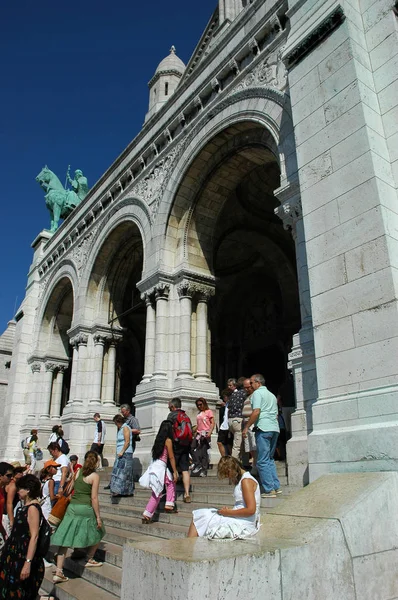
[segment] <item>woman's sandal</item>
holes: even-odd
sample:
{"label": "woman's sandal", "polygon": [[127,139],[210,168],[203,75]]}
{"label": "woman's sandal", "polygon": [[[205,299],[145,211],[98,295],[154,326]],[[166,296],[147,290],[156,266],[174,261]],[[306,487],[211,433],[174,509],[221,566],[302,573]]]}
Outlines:
{"label": "woman's sandal", "polygon": [[150,524],[152,521],[153,520],[149,517],[144,515],[142,515],[142,524]]}
{"label": "woman's sandal", "polygon": [[97,561],[93,558],[89,558],[91,559],[88,559],[85,565],[85,567],[99,567],[103,566],[103,563],[99,561]]}
{"label": "woman's sandal", "polygon": [[68,581],[70,579],[64,575],[63,571],[61,571],[57,570],[56,574],[53,577],[53,583],[63,583]]}
{"label": "woman's sandal", "polygon": [[174,507],[165,507],[164,510],[167,513],[178,513],[178,510]]}

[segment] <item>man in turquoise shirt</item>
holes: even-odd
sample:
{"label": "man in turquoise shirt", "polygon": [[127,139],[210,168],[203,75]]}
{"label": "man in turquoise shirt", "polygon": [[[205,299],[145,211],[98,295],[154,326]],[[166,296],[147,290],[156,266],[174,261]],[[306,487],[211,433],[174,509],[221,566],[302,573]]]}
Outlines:
{"label": "man in turquoise shirt", "polygon": [[260,374],[254,374],[249,380],[254,391],[251,397],[251,403],[253,411],[242,433],[246,438],[249,427],[255,423],[255,436],[257,448],[257,467],[261,484],[264,490],[262,497],[275,497],[282,492],[279,481],[277,476],[275,463],[273,458],[277,443],[279,432],[277,400],[275,396],[265,387],[265,382],[264,377]]}

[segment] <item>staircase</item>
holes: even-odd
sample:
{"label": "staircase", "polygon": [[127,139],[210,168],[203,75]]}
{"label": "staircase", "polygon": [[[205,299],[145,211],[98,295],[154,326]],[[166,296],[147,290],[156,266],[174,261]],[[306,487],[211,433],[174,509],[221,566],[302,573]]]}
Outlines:
{"label": "staircase", "polygon": [[[219,481],[216,476],[216,469],[210,470],[207,478],[191,478],[191,504],[183,503],[183,488],[181,484],[177,484],[177,503],[178,513],[168,514],[163,511],[164,503],[161,502],[159,511],[154,518],[154,522],[148,525],[141,522],[141,516],[150,495],[151,491],[141,488],[137,482],[134,497],[126,497],[111,499],[110,493],[102,488],[109,482],[111,469],[100,472],[100,503],[101,517],[106,528],[106,533],[96,557],[105,563],[101,568],[84,568],[85,560],[77,552],[66,559],[64,571],[69,578],[68,582],[56,585],[52,584],[52,567],[47,568],[42,585],[43,590],[61,600],[86,600],[95,596],[95,600],[114,600],[120,598],[121,585],[123,544],[130,541],[151,539],[155,537],[167,539],[185,537],[192,517],[192,510],[198,508],[224,506],[233,504],[232,488],[226,480]],[[294,490],[287,486],[286,468],[285,463],[277,462],[277,472],[284,494],[276,499],[262,499],[262,510],[273,507]]]}

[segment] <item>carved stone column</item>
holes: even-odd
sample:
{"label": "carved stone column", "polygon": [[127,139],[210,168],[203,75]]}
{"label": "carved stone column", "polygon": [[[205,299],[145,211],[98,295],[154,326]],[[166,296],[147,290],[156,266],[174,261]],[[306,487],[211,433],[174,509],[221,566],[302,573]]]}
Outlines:
{"label": "carved stone column", "polygon": [[115,387],[116,365],[116,346],[117,340],[112,339],[109,344],[107,355],[107,369],[105,381],[105,386],[103,402],[104,406],[110,407],[115,405],[114,396]]}
{"label": "carved stone column", "polygon": [[[76,374],[74,383],[75,387],[74,392],[74,396],[72,399],[73,404],[82,405],[86,396],[87,359],[87,350],[88,334],[81,332],[71,339],[71,344],[77,348]],[[75,352],[73,357],[75,360]],[[73,371],[75,368],[73,365]]]}
{"label": "carved stone column", "polygon": [[59,420],[61,413],[61,406],[63,385],[64,373],[68,365],[62,364],[56,364],[56,376],[53,381],[53,391],[51,401],[51,408],[50,413],[52,419]]}
{"label": "carved stone column", "polygon": [[43,395],[43,403],[41,409],[40,419],[48,419],[50,416],[50,409],[52,396],[53,384],[54,373],[57,367],[57,364],[52,362],[45,362],[45,373]]}
{"label": "carved stone column", "polygon": [[156,311],[156,324],[155,328],[156,332],[155,365],[153,376],[153,379],[167,379],[167,356],[168,308],[168,300],[170,288],[169,284],[164,283],[160,283],[155,287]]}
{"label": "carved stone column", "polygon": [[302,485],[308,483],[308,435],[312,429],[312,405],[318,396],[314,343],[306,248],[300,194],[298,184],[289,184],[273,193],[281,201],[281,205],[275,209],[275,213],[281,218],[285,229],[290,231],[295,242],[301,317],[301,330],[293,336],[293,344],[289,359],[288,368],[292,370],[295,385],[296,409],[292,416],[292,439],[288,442],[287,455],[289,471],[289,483],[293,485]]}
{"label": "carved stone column", "polygon": [[108,336],[102,333],[95,333],[93,337],[94,345],[94,355],[92,379],[92,383],[90,404],[101,404],[101,395],[102,379],[103,369],[104,349]]}
{"label": "carved stone column", "polygon": [[191,360],[191,332],[192,310],[192,297],[195,292],[195,286],[193,282],[188,281],[184,281],[179,284],[177,288],[180,304],[180,310],[179,363],[179,368],[177,374],[177,379],[192,379]]}
{"label": "carved stone column", "polygon": [[144,373],[142,383],[150,381],[153,375],[155,362],[155,336],[156,316],[155,309],[153,305],[153,293],[147,292],[141,295],[141,299],[145,301],[147,311],[146,318],[146,327],[145,350],[145,356]]}
{"label": "carved stone column", "polygon": [[32,372],[32,384],[31,393],[28,412],[28,419],[31,420],[36,419],[40,411],[39,404],[39,398],[41,379],[41,371],[42,361],[35,361],[30,364]]}
{"label": "carved stone column", "polygon": [[199,381],[209,381],[210,377],[208,371],[208,335],[209,331],[208,322],[208,303],[209,299],[214,293],[214,289],[213,289],[198,285],[197,288],[197,307],[196,311],[197,317],[196,344],[196,368],[195,379]]}
{"label": "carved stone column", "polygon": [[70,406],[72,405],[76,397],[76,383],[77,379],[78,359],[79,354],[78,351],[78,345],[76,337],[70,339],[70,343],[73,348],[72,360],[71,369],[71,375],[70,390],[69,397],[67,405]]}

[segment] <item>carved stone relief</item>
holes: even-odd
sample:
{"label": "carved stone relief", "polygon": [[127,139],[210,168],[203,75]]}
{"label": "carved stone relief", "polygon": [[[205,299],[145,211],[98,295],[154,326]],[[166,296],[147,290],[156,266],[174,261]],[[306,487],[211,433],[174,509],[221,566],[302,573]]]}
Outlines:
{"label": "carved stone relief", "polygon": [[241,91],[251,87],[262,87],[262,86],[274,88],[281,90],[285,89],[287,81],[287,70],[282,60],[282,56],[284,49],[284,45],[273,52],[255,66],[242,80],[234,89],[233,92]]}

